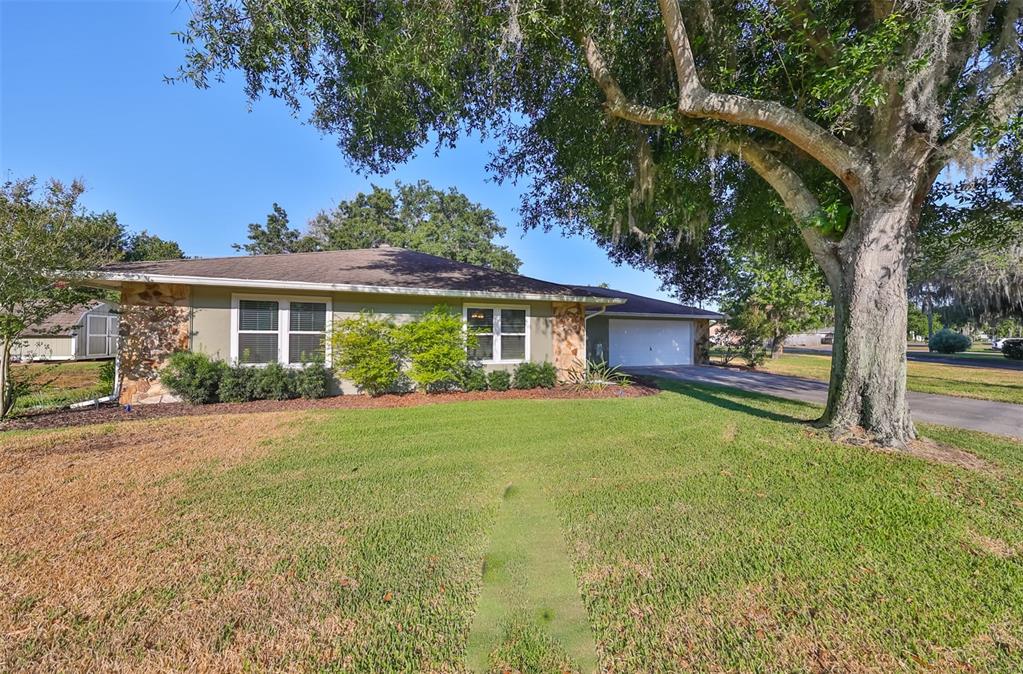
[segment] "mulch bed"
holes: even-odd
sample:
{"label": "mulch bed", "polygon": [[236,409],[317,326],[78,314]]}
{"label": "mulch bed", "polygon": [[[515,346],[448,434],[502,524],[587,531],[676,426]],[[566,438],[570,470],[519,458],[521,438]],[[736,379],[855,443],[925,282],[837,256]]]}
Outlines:
{"label": "mulch bed", "polygon": [[344,395],[314,400],[300,399],[281,401],[264,400],[241,403],[220,403],[204,405],[194,405],[186,403],[169,403],[133,406],[129,412],[119,405],[109,403],[93,408],[74,410],[61,410],[17,417],[0,423],[0,431],[57,428],[170,417],[309,410],[314,409],[355,409],[409,407],[422,405],[474,401],[518,399],[592,399],[640,397],[657,393],[658,389],[646,381],[626,387],[613,386],[602,390],[579,389],[572,387],[559,387],[551,389],[439,393],[430,394],[416,393],[373,397],[362,395]]}

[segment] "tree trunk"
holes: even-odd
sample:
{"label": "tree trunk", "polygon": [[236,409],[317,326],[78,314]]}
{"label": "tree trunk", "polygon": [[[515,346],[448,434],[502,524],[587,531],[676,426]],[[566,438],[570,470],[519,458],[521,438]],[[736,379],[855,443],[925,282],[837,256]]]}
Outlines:
{"label": "tree trunk", "polygon": [[776,334],[772,339],[770,349],[770,355],[772,359],[778,359],[784,354],[784,336]]}
{"label": "tree trunk", "polygon": [[12,347],[12,342],[8,340],[4,340],[0,349],[0,419],[5,418],[13,402],[10,395],[11,382],[10,358]]}
{"label": "tree trunk", "polygon": [[821,421],[837,439],[862,431],[871,439],[883,445],[900,447],[916,437],[906,397],[907,241],[913,206],[911,199],[898,199],[896,204],[885,203],[866,209],[843,238],[840,249],[841,281],[835,296],[835,325],[832,367],[827,408]]}

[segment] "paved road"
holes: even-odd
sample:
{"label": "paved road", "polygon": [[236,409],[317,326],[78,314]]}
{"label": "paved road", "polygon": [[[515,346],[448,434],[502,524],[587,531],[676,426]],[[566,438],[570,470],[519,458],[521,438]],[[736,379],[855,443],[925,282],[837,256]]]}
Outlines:
{"label": "paved road", "polygon": [[[1023,371],[1023,361],[1008,359],[994,351],[990,353],[971,357],[954,356],[924,351],[907,351],[907,360],[921,362],[945,364],[966,367],[1005,369]],[[831,356],[831,348],[826,346],[820,347],[785,347],[785,353],[798,354],[823,355]]]}
{"label": "paved road", "polygon": [[[1023,405],[921,393],[910,391],[908,397],[914,420],[988,432],[1023,439]],[[717,366],[676,366],[672,367],[629,367],[630,372],[643,375],[733,387],[749,391],[824,405],[827,398],[827,383],[806,378],[760,372],[753,372]]]}

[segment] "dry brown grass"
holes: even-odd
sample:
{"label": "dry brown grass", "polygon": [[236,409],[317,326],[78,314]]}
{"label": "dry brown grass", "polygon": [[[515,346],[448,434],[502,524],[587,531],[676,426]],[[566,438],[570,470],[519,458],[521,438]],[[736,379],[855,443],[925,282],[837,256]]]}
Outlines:
{"label": "dry brown grass", "polygon": [[74,390],[91,388],[99,383],[99,374],[102,361],[88,361],[86,362],[42,363],[13,364],[11,368],[14,378],[19,381],[31,380],[41,384],[45,383],[48,388]]}
{"label": "dry brown grass", "polygon": [[[275,620],[281,607],[292,606],[301,611],[309,602],[296,600],[287,582],[273,585],[273,573],[260,574],[260,586],[197,575],[200,571],[222,567],[209,560],[233,560],[281,545],[259,530],[241,529],[231,522],[210,521],[203,515],[174,507],[174,498],[184,491],[187,477],[200,467],[215,471],[265,455],[268,439],[287,434],[300,414],[280,413],[163,420],[121,427],[100,427],[4,438],[0,452],[0,602],[0,670],[11,671],[200,669],[242,669],[254,648],[244,636],[247,622],[274,627],[272,639],[260,639],[260,660],[282,652],[282,639],[292,653],[316,634],[305,620]],[[319,631],[343,632],[351,626],[327,621],[318,624]],[[222,571],[230,577],[230,563]]]}
{"label": "dry brown grass", "polygon": [[752,584],[727,595],[702,598],[690,609],[679,614],[665,627],[665,638],[682,670],[693,668],[702,671],[721,672],[736,671],[736,665],[722,658],[728,651],[720,647],[723,639],[733,644],[733,652],[766,652],[778,671],[794,671],[820,673],[839,672],[862,674],[888,672],[900,669],[898,661],[881,648],[871,648],[869,638],[853,629],[843,636],[826,624],[814,624],[825,617],[817,615],[813,600],[807,598],[804,607],[792,602],[782,611],[776,597],[782,594],[792,597],[802,594],[776,580],[776,585]]}

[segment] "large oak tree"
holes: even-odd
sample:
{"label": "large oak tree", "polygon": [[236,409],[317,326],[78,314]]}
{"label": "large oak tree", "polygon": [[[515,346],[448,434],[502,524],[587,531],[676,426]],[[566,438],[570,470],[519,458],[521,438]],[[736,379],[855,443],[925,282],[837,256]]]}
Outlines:
{"label": "large oak tree", "polygon": [[532,180],[523,211],[526,223],[643,242],[650,252],[731,230],[762,226],[741,217],[764,204],[778,207],[771,223],[796,230],[830,285],[835,301],[836,335],[829,400],[823,420],[837,437],[861,428],[882,443],[900,445],[916,436],[904,393],[907,265],[913,237],[935,181],[949,163],[1018,152],[1021,89],[1020,0],[759,0],[619,2],[432,0],[410,3],[393,0],[199,0],[183,40],[189,51],[181,76],[203,87],[229,70],[242,69],[249,97],[279,96],[297,109],[308,103],[313,125],[338,136],[340,146],[357,164],[374,171],[405,160],[425,143],[452,144],[467,131],[495,135],[502,145],[491,167],[499,177]]}

